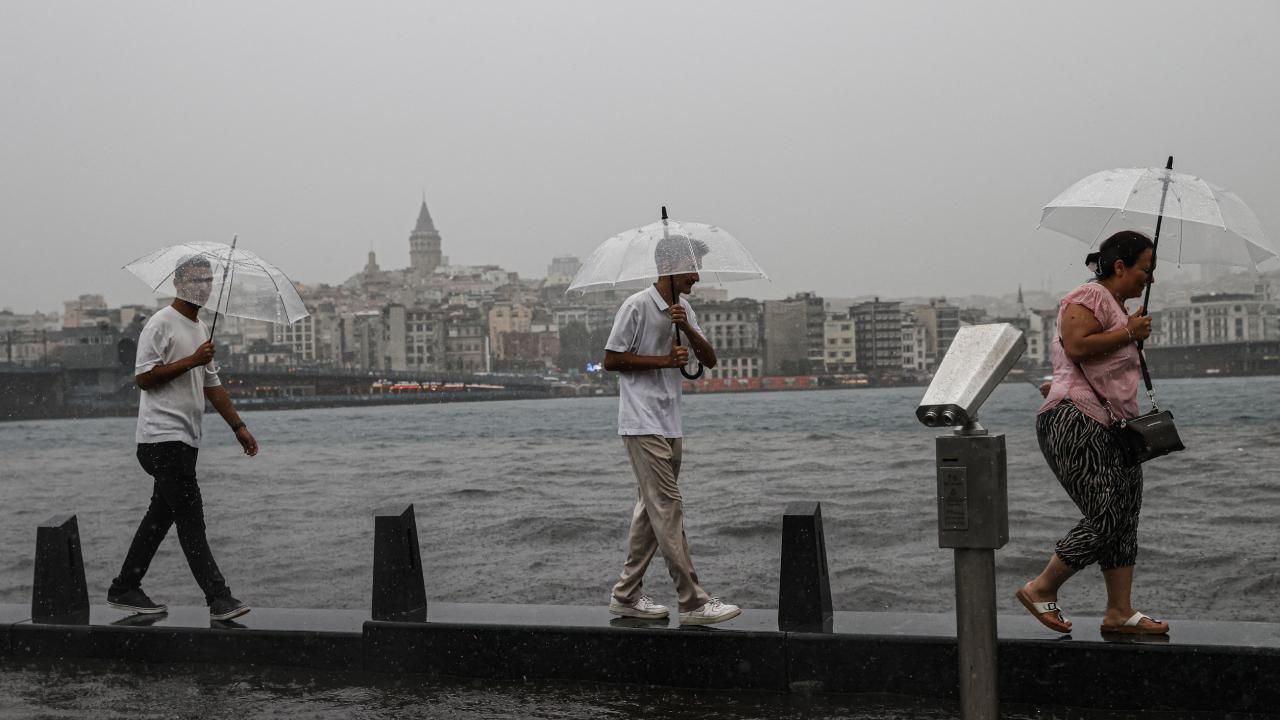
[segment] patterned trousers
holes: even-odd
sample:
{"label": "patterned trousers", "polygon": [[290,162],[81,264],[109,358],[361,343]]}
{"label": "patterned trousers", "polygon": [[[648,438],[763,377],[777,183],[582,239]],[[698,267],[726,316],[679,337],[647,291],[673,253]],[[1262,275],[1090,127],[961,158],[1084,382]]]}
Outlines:
{"label": "patterned trousers", "polygon": [[1096,561],[1104,570],[1135,565],[1137,553],[1137,530],[1142,500],[1142,467],[1126,461],[1116,431],[1086,416],[1071,401],[1066,401],[1037,416],[1037,436],[1040,448],[1050,468],[1084,517],[1056,546],[1056,553],[1071,569],[1080,570]]}

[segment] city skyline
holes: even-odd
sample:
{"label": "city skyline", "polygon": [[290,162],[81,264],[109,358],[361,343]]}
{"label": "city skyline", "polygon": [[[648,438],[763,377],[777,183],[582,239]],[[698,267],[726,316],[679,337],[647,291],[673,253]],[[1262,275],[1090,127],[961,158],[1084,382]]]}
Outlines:
{"label": "city skyline", "polygon": [[[508,271],[500,263],[483,261],[466,264],[451,264],[443,251],[448,247],[447,242],[436,228],[427,201],[422,199],[417,214],[417,220],[403,241],[405,262],[404,267],[387,267],[380,257],[376,260],[381,271],[391,271],[408,275],[429,275],[433,272],[459,268],[498,267]],[[59,302],[57,308],[24,308],[0,303],[0,310],[21,314],[58,314],[66,304],[88,297],[102,298],[109,307],[156,306],[169,301],[165,297],[149,293],[139,285],[140,290],[127,300],[114,302],[106,294],[88,288]],[[1024,294],[1050,296],[1052,300],[1042,300],[1038,305],[1047,307],[1049,302],[1056,302],[1057,288],[1035,288],[1018,283],[1011,288],[993,288],[990,292],[953,296],[959,298],[981,298],[1000,302]],[[521,276],[522,280],[546,279],[549,284],[568,284],[562,275],[564,261],[580,261],[576,256],[558,255],[548,259],[544,274]],[[783,299],[816,291],[804,288],[790,291],[783,295],[755,296],[733,291],[743,288],[744,283],[728,284],[705,283],[699,287],[726,291],[730,297],[764,300]],[[354,280],[369,269],[367,262],[375,260],[376,252],[368,251],[365,268],[349,270],[343,277],[327,280],[309,281],[293,278],[295,284],[312,288],[337,287]],[[843,288],[837,294],[817,295],[851,303],[882,295],[872,292],[852,292],[857,288]],[[1179,282],[1195,281],[1193,266],[1166,270],[1167,275]],[[926,296],[883,296],[887,299],[905,301],[926,301]],[[415,265],[415,253],[423,254]]]}
{"label": "city skyline", "polygon": [[344,2],[110,4],[73,0],[55,7],[21,0],[6,5],[0,32],[1,73],[10,100],[0,136],[0,178],[7,197],[0,230],[9,257],[0,272],[0,307],[46,311],[86,290],[126,303],[148,298],[119,267],[157,247],[184,240],[239,241],[304,283],[338,282],[374,250],[385,267],[406,267],[413,208],[424,194],[456,264],[497,263],[526,277],[539,276],[552,256],[585,254],[612,234],[653,221],[664,204],[675,218],[717,223],[739,237],[774,280],[732,287],[732,294],[773,299],[798,292],[916,297],[1001,293],[1016,285],[1062,291],[1083,277],[1083,244],[1036,228],[1041,207],[1073,182],[1102,168],[1161,165],[1172,154],[1178,167],[1240,194],[1274,237],[1280,227],[1274,180],[1258,149],[1277,145],[1280,97],[1269,91],[1280,52],[1269,36],[1280,21],[1275,3],[1091,2],[1059,6],[990,1],[960,5],[664,3],[641,9],[548,0],[535,6],[384,4],[375,8]]}

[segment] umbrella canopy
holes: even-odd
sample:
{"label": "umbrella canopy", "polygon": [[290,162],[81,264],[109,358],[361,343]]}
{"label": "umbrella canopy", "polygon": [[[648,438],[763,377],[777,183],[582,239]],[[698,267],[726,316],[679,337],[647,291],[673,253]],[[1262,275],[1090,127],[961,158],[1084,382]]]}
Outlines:
{"label": "umbrella canopy", "polygon": [[[718,226],[699,223],[666,219],[626,231],[608,239],[586,259],[572,281],[567,291],[580,293],[613,289],[641,289],[655,282],[658,277],[676,272],[698,272],[702,282],[720,282],[767,278],[765,273],[738,240]],[[659,243],[663,243],[663,253],[657,253]],[[662,268],[657,267],[660,259],[666,265]]]}
{"label": "umbrella canopy", "polygon": [[1095,173],[1075,183],[1043,208],[1040,226],[1080,240],[1095,250],[1104,239],[1121,230],[1137,230],[1153,236],[1160,216],[1164,218],[1159,235],[1159,257],[1179,263],[1210,264],[1252,267],[1278,255],[1266,237],[1256,216],[1237,195],[1197,177],[1164,168],[1120,168]]}
{"label": "umbrella canopy", "polygon": [[[584,293],[595,290],[622,289],[642,289],[661,277],[697,271],[701,281],[719,282],[764,278],[768,277],[742,245],[730,234],[717,226],[669,219],[664,205],[660,221],[624,232],[608,239],[590,255],[576,274],[566,292]],[[704,374],[701,362],[691,357],[696,363],[696,372],[681,368],[683,376],[693,380]],[[673,304],[680,299],[672,278],[671,293]],[[679,331],[677,327],[674,338],[679,342]]]}
{"label": "umbrella canopy", "polygon": [[[144,282],[156,293],[163,296],[177,297],[226,315],[288,325],[308,316],[304,303],[285,274],[250,251],[220,243],[202,242],[189,242],[161,248],[127,264],[124,268]],[[213,283],[207,297],[199,297],[184,283],[175,286],[174,277],[177,267],[193,258],[203,258],[209,262]]]}

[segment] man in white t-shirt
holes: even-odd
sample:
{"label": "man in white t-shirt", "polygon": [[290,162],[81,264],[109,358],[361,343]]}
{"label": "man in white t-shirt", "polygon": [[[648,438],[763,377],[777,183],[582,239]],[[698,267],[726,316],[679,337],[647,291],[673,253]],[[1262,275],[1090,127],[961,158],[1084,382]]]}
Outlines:
{"label": "man in white t-shirt", "polygon": [[141,582],[159,546],[171,526],[176,525],[180,543],[192,573],[204,593],[212,620],[225,621],[249,612],[249,606],[233,597],[214,559],[207,540],[202,501],[195,471],[206,399],[233,430],[246,455],[253,456],[258,452],[257,442],[239,416],[219,378],[208,328],[198,319],[198,311],[209,297],[213,280],[209,261],[197,255],[182,260],[174,270],[174,283],[180,297],[148,319],[139,338],[135,366],[135,381],[142,391],[136,432],[137,457],[144,470],[154,478],[152,501],[137,530],[120,571],[107,593],[109,606],[136,613],[155,614],[167,612],[167,606],[152,601],[141,588]]}
{"label": "man in white t-shirt", "polygon": [[657,243],[655,259],[660,277],[653,285],[627,298],[618,311],[606,347],[604,369],[619,372],[619,429],[637,480],[638,496],[629,531],[627,558],[619,580],[612,589],[609,611],[616,615],[656,620],[668,617],[668,608],[652,601],[642,590],[643,576],[656,551],[660,550],[677,590],[681,624],[711,624],[735,618],[741,609],[710,596],[698,583],[684,529],[683,504],[678,482],[682,454],[681,383],[680,369],[688,362],[689,348],[679,345],[674,329],[678,327],[700,362],[708,368],[717,365],[716,355],[697,323],[693,309],[683,297],[673,305],[673,293],[687,294],[699,279],[697,270],[707,249],[703,242],[673,235]]}

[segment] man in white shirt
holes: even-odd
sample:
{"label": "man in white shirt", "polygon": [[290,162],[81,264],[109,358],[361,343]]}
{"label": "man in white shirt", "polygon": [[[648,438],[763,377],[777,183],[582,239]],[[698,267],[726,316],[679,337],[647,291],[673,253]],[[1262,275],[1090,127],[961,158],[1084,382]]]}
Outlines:
{"label": "man in white shirt", "polygon": [[638,494],[629,533],[627,558],[619,580],[612,590],[609,611],[616,615],[646,619],[668,618],[668,609],[642,593],[643,576],[656,550],[660,550],[677,589],[681,624],[709,624],[728,620],[740,614],[740,609],[710,596],[698,583],[684,529],[682,498],[678,484],[683,435],[680,414],[681,370],[688,360],[689,348],[679,345],[674,329],[679,328],[703,366],[714,367],[717,362],[714,350],[703,335],[691,306],[683,297],[673,305],[673,293],[687,294],[699,279],[697,269],[707,250],[705,243],[676,235],[659,241],[654,253],[659,276],[654,285],[629,297],[620,307],[606,346],[604,369],[619,372],[619,429],[637,480]]}
{"label": "man in white shirt", "polygon": [[249,607],[233,597],[214,559],[207,540],[202,501],[195,471],[206,399],[233,430],[246,455],[253,456],[258,452],[257,442],[238,415],[225,388],[221,384],[214,361],[215,350],[207,328],[197,314],[209,296],[213,280],[209,261],[197,255],[182,260],[175,269],[174,282],[180,296],[149,319],[139,337],[134,379],[142,391],[136,433],[137,457],[144,470],[154,478],[153,495],[148,509],[137,530],[120,571],[108,591],[109,606],[136,613],[155,614],[167,612],[167,606],[152,601],[141,589],[141,581],[169,528],[176,524],[180,543],[194,577],[204,593],[212,620],[225,621],[249,612]]}

